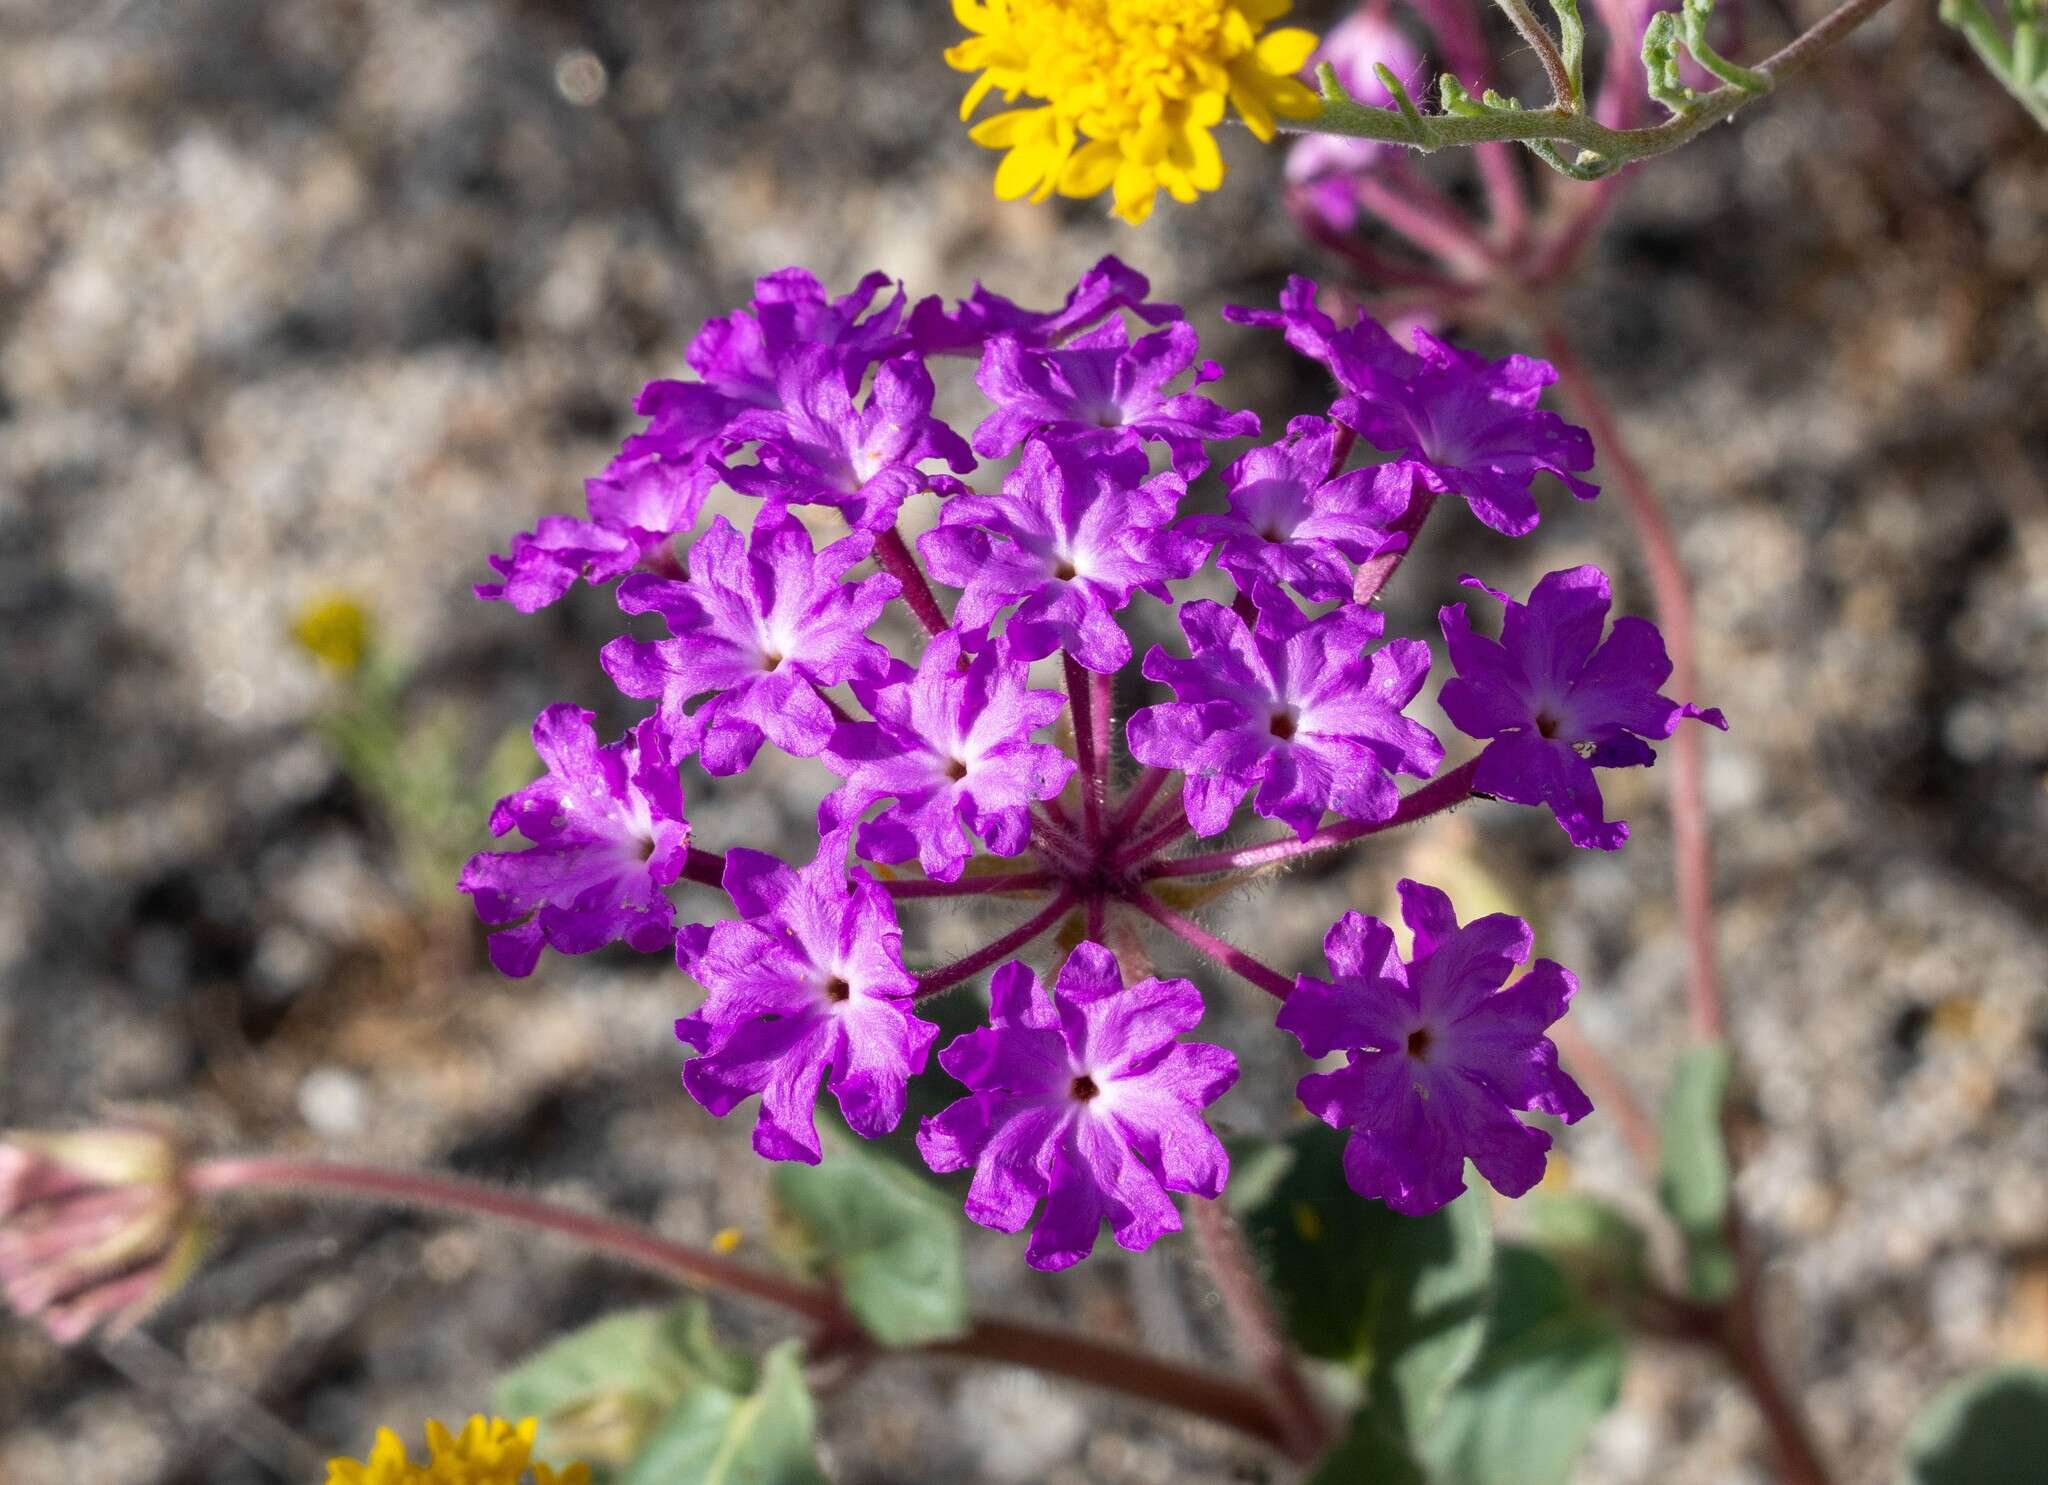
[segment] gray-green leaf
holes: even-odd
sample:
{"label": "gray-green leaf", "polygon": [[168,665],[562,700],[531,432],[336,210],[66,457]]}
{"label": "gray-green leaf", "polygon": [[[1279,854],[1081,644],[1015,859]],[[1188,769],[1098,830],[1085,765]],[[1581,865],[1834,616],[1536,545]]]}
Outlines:
{"label": "gray-green leaf", "polygon": [[1686,1238],[1690,1296],[1704,1303],[1721,1303],[1733,1290],[1737,1279],[1735,1258],[1725,1238],[1731,1180],[1722,1125],[1723,1109],[1731,1074],[1731,1059],[1726,1047],[1718,1044],[1693,1049],[1680,1060],[1661,1112],[1661,1154],[1658,1187],[1661,1200]]}
{"label": "gray-green leaf", "polygon": [[968,1328],[968,1303],[960,1213],[944,1195],[895,1163],[867,1151],[851,1139],[828,1141],[823,1162],[814,1167],[791,1162],[779,1163],[772,1178],[775,1201],[801,1241],[807,1265],[833,1277],[851,1314],[883,1345],[902,1347],[955,1338]]}
{"label": "gray-green leaf", "polygon": [[1505,1244],[1498,1253],[1496,1296],[1480,1358],[1452,1392],[1434,1424],[1418,1443],[1439,1485],[1564,1485],[1591,1429],[1618,1397],[1625,1357],[1623,1337],[1615,1323],[1580,1294],[1557,1264],[1534,1250]]}
{"label": "gray-green leaf", "polygon": [[617,1478],[617,1485],[830,1485],[816,1463],[814,1443],[815,1411],[799,1365],[800,1343],[791,1340],[775,1348],[762,1360],[759,1387],[744,1397],[709,1387],[693,1390],[664,1418],[637,1458]]}

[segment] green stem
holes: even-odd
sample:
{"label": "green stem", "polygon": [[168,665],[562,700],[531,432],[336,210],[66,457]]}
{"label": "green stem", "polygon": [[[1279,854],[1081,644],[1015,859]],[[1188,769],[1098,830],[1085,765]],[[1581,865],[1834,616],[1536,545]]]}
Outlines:
{"label": "green stem", "polygon": [[[1405,145],[1423,151],[1497,141],[1576,146],[1587,158],[1576,163],[1594,176],[1679,148],[1760,95],[1743,87],[1725,84],[1688,102],[1681,110],[1656,126],[1614,130],[1579,110],[1556,106],[1532,109],[1472,106],[1467,112],[1413,115],[1362,105],[1339,94],[1326,94],[1320,114],[1287,127]],[[1777,83],[1806,69],[1826,50],[1885,6],[1890,0],[1845,0],[1835,10],[1754,70]]]}

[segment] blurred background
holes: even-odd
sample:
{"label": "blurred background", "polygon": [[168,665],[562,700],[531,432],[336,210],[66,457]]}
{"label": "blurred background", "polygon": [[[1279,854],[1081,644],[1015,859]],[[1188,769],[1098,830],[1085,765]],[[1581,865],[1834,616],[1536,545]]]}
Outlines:
{"label": "blurred background", "polygon": [[[0,1124],[43,1125],[160,1109],[215,1149],[274,1147],[456,1169],[609,1206],[699,1243],[728,1226],[765,1262],[761,1163],[680,1092],[670,1023],[695,996],[666,960],[550,957],[528,983],[495,978],[452,881],[497,794],[531,776],[524,728],[554,699],[629,718],[595,661],[621,620],[597,590],[527,619],[468,595],[509,534],[564,509],[629,430],[632,396],[762,272],[797,262],[841,290],[879,266],[919,295],[989,286],[1041,306],[1112,249],[1182,302],[1229,373],[1217,392],[1279,426],[1327,394],[1273,337],[1219,323],[1222,303],[1271,301],[1287,271],[1325,272],[1274,204],[1281,156],[1235,133],[1225,191],[1130,231],[1090,204],[1000,206],[961,126],[944,6],[885,0],[0,0]],[[1848,1481],[1889,1479],[1904,1423],[1936,1385],[1994,1359],[2048,1359],[2048,143],[1916,0],[1783,95],[1637,175],[1562,308],[1676,523],[1700,601],[1700,698],[1732,719],[1707,747],[1723,970],[1740,1057],[1741,1188],[1766,1252],[1771,1339]],[[325,1454],[366,1448],[373,1426],[483,1407],[493,1374],[563,1328],[659,1288],[544,1242],[400,1213],[252,1206],[196,1281],[138,1335],[65,1354],[25,1325],[0,1319],[0,1479],[11,1485],[238,1485],[317,1478]],[[1218,922],[1295,968],[1343,907],[1385,911],[1396,874],[1482,872],[1586,984],[1574,1016],[1654,1101],[1685,1035],[1661,777],[1608,775],[1636,836],[1620,857],[1574,852],[1536,811],[1481,810],[1225,907]],[[837,1480],[1125,1484],[1272,1480],[1276,1466],[1220,1431],[1014,1374],[890,1362],[826,1393],[822,1429]],[[1642,1346],[1580,1478],[1722,1485],[1770,1478],[1750,1404],[1709,1361]],[[969,1247],[978,1301],[1221,1358],[1215,1300],[1172,1243],[1138,1263],[1109,1247],[1069,1276],[1031,1275],[1011,1241],[980,1234]],[[1520,592],[1545,569],[1598,560],[1637,612],[1649,602],[1618,505],[1572,503],[1550,486],[1540,534],[1518,544],[1445,520],[1388,595],[1390,632],[1429,637],[1463,570]],[[701,839],[803,854],[824,775],[767,757],[740,781],[685,780]],[[1238,988],[1204,984],[1248,1076],[1216,1116],[1245,1131],[1281,1125],[1295,1066]],[[1611,1119],[1566,1134],[1556,1180],[1652,1208]],[[987,930],[958,918],[913,926],[932,960]],[[948,362],[951,407],[972,416],[965,364]],[[766,1333],[771,1316],[721,1306],[736,1334]],[[1785,18],[1757,7],[1752,42],[1774,46]]]}

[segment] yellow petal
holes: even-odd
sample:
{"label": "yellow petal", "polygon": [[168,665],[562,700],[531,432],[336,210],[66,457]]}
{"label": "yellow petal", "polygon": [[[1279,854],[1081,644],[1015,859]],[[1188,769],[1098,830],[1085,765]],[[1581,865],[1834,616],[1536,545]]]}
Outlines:
{"label": "yellow petal", "polygon": [[1241,76],[1235,79],[1230,98],[1250,132],[1262,142],[1270,143],[1274,139],[1276,131],[1274,120],[1256,76],[1248,78]]}
{"label": "yellow petal", "polygon": [[1045,153],[1041,144],[1019,145],[1007,153],[998,168],[994,182],[994,194],[1001,200],[1015,200],[1030,194],[1039,186],[1045,175]]}
{"label": "yellow petal", "polygon": [[1260,65],[1269,72],[1284,77],[1292,76],[1305,68],[1320,39],[1313,33],[1301,28],[1286,28],[1269,33],[1260,39],[1256,48],[1256,56]]}
{"label": "yellow petal", "polygon": [[1018,109],[995,115],[974,126],[970,131],[970,140],[986,148],[1007,149],[1028,138],[1044,137],[1046,109]]}
{"label": "yellow petal", "polygon": [[1152,169],[1127,157],[1118,172],[1115,183],[1115,214],[1133,227],[1142,224],[1150,215],[1158,188],[1157,176]]}
{"label": "yellow petal", "polygon": [[1121,152],[1113,142],[1090,141],[1068,159],[1061,173],[1058,189],[1062,195],[1078,199],[1095,196],[1112,187],[1122,159]]}

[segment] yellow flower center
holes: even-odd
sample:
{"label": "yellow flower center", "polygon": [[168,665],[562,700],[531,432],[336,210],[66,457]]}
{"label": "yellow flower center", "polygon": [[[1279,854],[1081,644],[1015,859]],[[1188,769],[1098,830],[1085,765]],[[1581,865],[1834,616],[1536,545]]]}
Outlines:
{"label": "yellow flower center", "polygon": [[946,53],[950,66],[979,74],[962,105],[965,119],[993,89],[1012,102],[1025,96],[1039,103],[986,118],[971,133],[977,144],[1006,151],[994,188],[1001,199],[1093,196],[1113,187],[1116,213],[1133,224],[1145,220],[1161,187],[1183,203],[1221,184],[1225,168],[1212,131],[1232,106],[1259,139],[1272,140],[1276,116],[1307,118],[1318,108],[1315,96],[1297,77],[1318,41],[1304,29],[1264,30],[1291,7],[1291,0],[954,0],[955,16],[973,35]]}
{"label": "yellow flower center", "polygon": [[425,1463],[413,1463],[403,1442],[390,1429],[381,1429],[368,1460],[338,1459],[330,1461],[327,1485],[590,1485],[588,1466],[576,1464],[560,1472],[530,1459],[537,1426],[532,1418],[518,1424],[477,1416],[470,1418],[460,1434],[454,1434],[435,1420],[426,1423],[429,1458]]}

